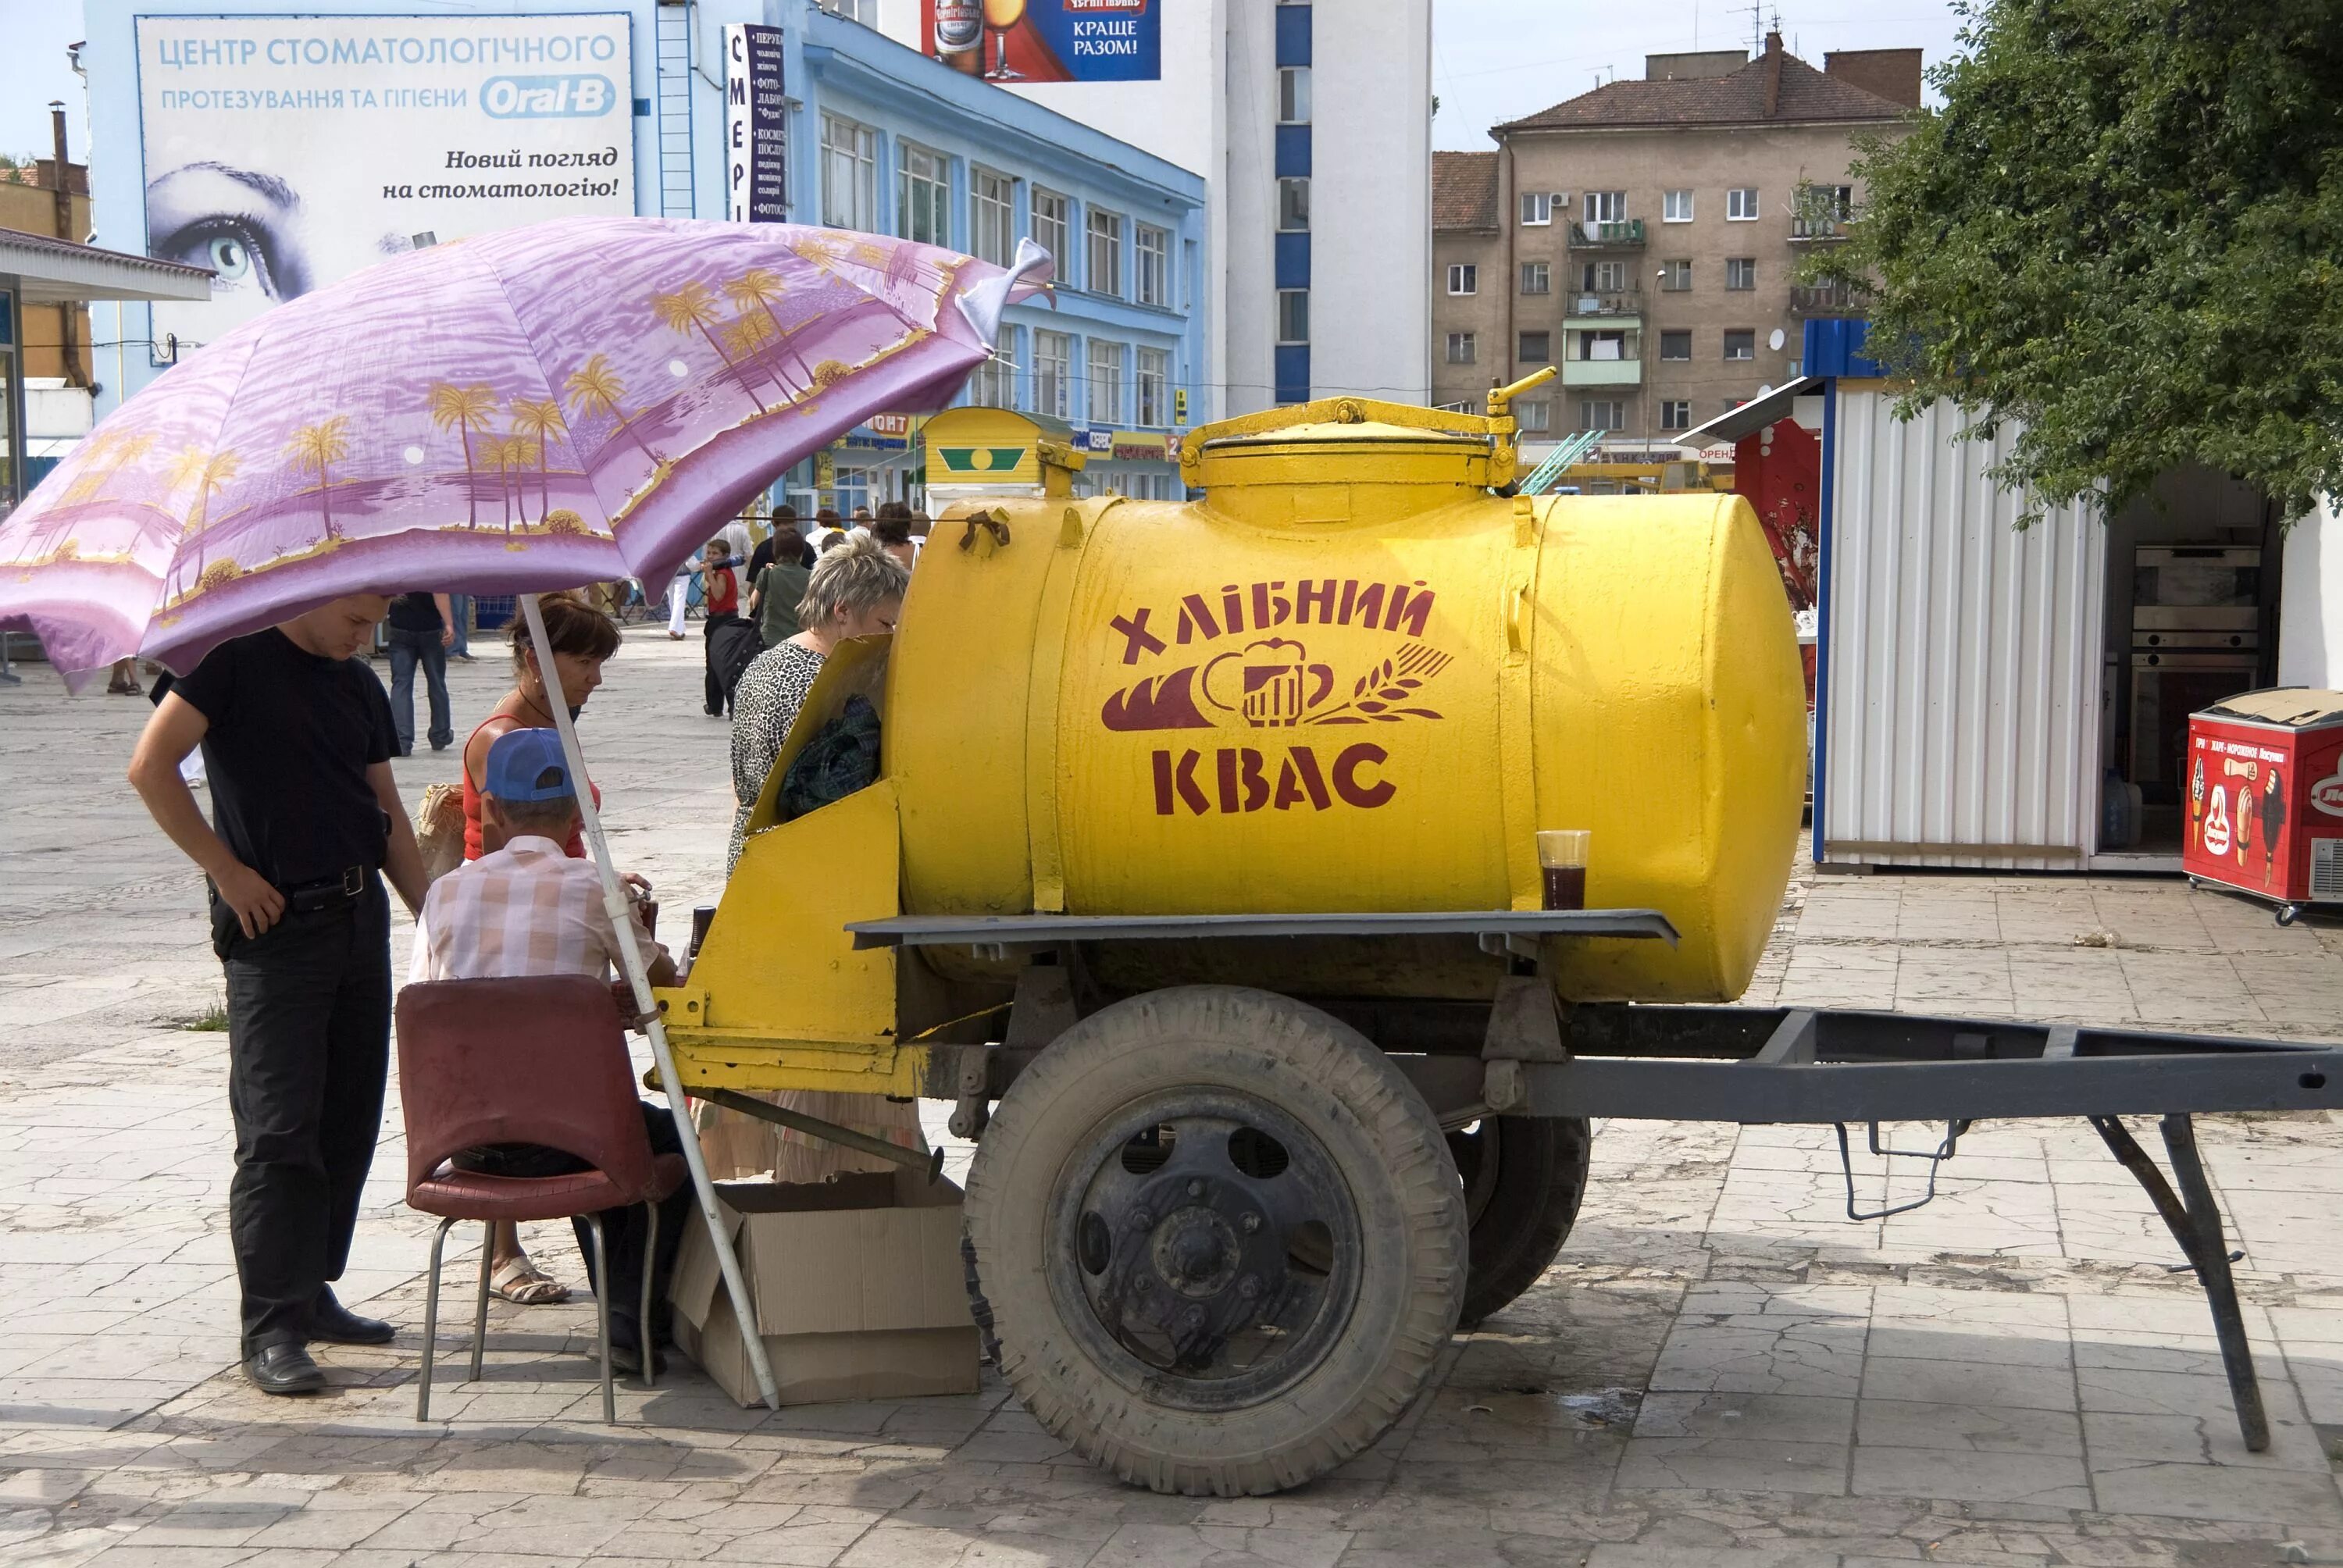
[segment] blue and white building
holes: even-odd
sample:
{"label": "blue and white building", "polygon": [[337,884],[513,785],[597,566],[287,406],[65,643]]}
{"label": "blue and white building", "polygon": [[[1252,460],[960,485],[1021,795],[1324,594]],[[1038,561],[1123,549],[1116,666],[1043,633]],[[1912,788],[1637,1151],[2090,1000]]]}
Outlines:
{"label": "blue and white building", "polygon": [[[137,390],[185,352],[238,318],[410,246],[580,210],[709,219],[727,216],[725,26],[762,24],[782,34],[786,219],[927,240],[1004,263],[1031,236],[1057,258],[1056,297],[1011,307],[997,359],[973,377],[965,398],[1066,419],[1091,449],[1091,487],[1147,496],[1176,495],[1178,436],[1203,417],[1208,351],[1208,186],[1202,176],[942,64],[810,0],[457,0],[400,11],[389,0],[85,0],[90,166],[98,244],[213,266],[225,304],[207,317],[136,304],[101,308],[103,407]],[[801,506],[919,498],[916,438],[884,427],[865,429],[776,487]],[[449,197],[459,181],[528,181],[511,200]],[[538,176],[553,160],[587,164],[581,178]],[[459,158],[515,159],[484,176]]]}

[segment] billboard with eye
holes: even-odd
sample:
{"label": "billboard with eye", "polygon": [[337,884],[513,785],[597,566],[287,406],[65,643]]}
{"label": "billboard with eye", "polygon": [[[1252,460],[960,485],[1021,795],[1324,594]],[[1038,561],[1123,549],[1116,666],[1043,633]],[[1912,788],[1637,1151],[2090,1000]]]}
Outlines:
{"label": "billboard with eye", "polygon": [[629,215],[636,211],[629,19],[624,13],[514,16],[142,16],[136,20],[147,249],[155,256],[211,267],[218,276],[211,303],[155,307],[158,361],[206,342],[264,309],[413,246],[570,214]]}

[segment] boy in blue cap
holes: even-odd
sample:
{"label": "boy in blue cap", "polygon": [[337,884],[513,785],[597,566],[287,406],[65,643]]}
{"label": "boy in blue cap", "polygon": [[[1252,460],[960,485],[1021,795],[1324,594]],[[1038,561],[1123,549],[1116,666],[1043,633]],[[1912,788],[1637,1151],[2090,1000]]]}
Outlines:
{"label": "boy in blue cap", "polygon": [[[577,974],[624,980],[620,940],[637,942],[654,985],[673,984],[675,965],[629,913],[627,931],[617,930],[604,905],[600,879],[592,862],[571,859],[563,849],[578,813],[576,787],[556,730],[526,729],[498,737],[488,756],[482,808],[483,855],[433,883],[420,917],[410,981]],[[602,1212],[609,1252],[613,1362],[624,1371],[639,1372],[647,1342],[656,1363],[666,1323],[639,1324],[644,1215],[630,1205]],[[467,1151],[454,1161],[461,1169],[502,1176],[531,1178],[571,1173],[588,1167],[568,1152],[535,1145],[498,1143]],[[654,1311],[664,1314],[667,1280],[691,1211],[692,1192],[687,1186],[661,1204],[654,1273]],[[680,1153],[680,1141],[669,1110],[644,1101],[643,1118],[654,1153]],[[573,1222],[590,1278],[594,1258],[588,1224],[582,1217]]]}

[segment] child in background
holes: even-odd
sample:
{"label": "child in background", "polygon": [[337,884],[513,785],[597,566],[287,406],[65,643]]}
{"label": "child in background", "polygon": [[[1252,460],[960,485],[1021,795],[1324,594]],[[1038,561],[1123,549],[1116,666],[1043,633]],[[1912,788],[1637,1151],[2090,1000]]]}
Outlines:
{"label": "child in background", "polygon": [[727,716],[726,686],[717,666],[716,648],[719,628],[739,622],[740,598],[738,576],[728,542],[721,538],[709,541],[703,552],[702,577],[706,618],[703,632],[706,650],[705,711],[711,717],[721,719]]}

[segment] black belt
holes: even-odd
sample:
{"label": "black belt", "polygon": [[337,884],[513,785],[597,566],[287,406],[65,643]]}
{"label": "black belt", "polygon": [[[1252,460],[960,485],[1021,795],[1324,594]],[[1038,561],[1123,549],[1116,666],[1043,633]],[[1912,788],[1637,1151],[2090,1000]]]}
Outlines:
{"label": "black belt", "polygon": [[367,892],[375,869],[371,866],[352,866],[331,877],[280,889],[286,899],[287,913],[305,914],[337,910],[352,904]]}

